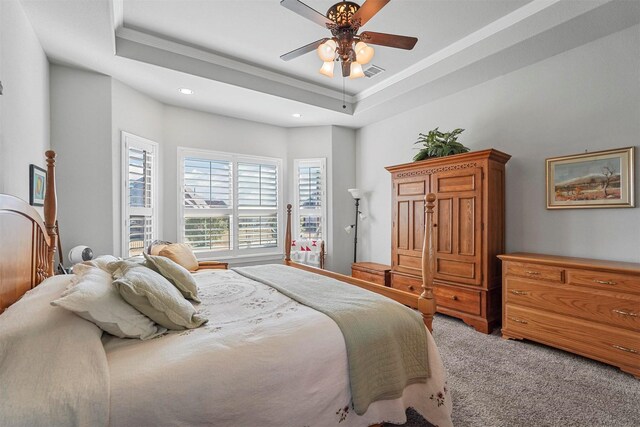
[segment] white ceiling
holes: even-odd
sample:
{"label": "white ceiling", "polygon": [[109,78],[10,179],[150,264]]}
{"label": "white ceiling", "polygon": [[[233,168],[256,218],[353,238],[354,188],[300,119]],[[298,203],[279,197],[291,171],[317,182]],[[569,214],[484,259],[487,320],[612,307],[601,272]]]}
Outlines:
{"label": "white ceiling", "polygon": [[[283,126],[302,126],[331,124],[358,127],[491,79],[640,22],[640,0],[393,0],[368,22],[364,29],[419,37],[418,43],[412,52],[377,46],[373,63],[387,70],[373,79],[346,80],[346,109],[342,108],[342,78],[329,79],[316,73],[321,63],[314,52],[288,62],[279,59],[280,55],[312,41],[325,37],[328,31],[280,6],[278,0],[21,0],[50,61],[83,68],[106,74],[164,103]],[[322,12],[332,5],[332,0],[307,0],[307,4]],[[180,86],[195,90],[195,95],[185,96],[178,93]],[[302,118],[292,118],[294,112],[303,114]]]}

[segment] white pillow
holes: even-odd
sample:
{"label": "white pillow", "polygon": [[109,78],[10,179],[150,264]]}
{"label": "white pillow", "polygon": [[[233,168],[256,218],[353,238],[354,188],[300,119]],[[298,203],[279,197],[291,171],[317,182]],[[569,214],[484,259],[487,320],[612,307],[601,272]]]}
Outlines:
{"label": "white pillow", "polygon": [[78,264],[73,268],[77,275],[68,289],[57,299],[51,302],[51,305],[62,307],[95,324],[103,330],[115,336],[127,338],[149,339],[167,331],[166,329],[156,324],[125,301],[112,283],[111,275],[99,268],[84,264]]}

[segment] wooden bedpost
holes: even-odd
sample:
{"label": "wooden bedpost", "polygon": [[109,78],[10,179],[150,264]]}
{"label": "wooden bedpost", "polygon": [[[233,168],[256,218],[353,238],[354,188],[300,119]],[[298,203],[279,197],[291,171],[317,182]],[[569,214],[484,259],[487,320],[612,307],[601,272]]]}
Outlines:
{"label": "wooden bedpost", "polygon": [[286,224],[285,243],[285,263],[291,262],[291,245],[292,241],[291,224],[291,215],[292,205],[287,203],[287,220]]}
{"label": "wooden bedpost", "polygon": [[57,200],[55,180],[55,160],[56,154],[54,150],[49,150],[45,153],[47,160],[47,174],[46,189],[44,201],[44,221],[46,230],[50,240],[50,244],[48,248],[47,259],[48,276],[53,276],[55,271],[54,262],[55,264],[55,255],[57,240],[57,229],[56,225],[57,219]]}
{"label": "wooden bedpost", "polygon": [[435,265],[435,233],[433,228],[437,226],[433,222],[433,215],[436,197],[434,193],[428,193],[425,198],[425,225],[422,258],[422,271],[423,283],[422,285],[423,291],[418,300],[418,308],[423,316],[423,320],[429,331],[432,331],[432,323],[433,317],[436,311],[436,304],[433,292],[433,285]]}

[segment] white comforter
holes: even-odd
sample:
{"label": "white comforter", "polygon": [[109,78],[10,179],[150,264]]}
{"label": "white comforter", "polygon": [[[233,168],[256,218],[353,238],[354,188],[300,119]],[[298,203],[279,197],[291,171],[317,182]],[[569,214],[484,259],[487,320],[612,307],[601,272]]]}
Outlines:
{"label": "white comforter", "polygon": [[344,340],[338,326],[327,316],[294,301],[267,286],[243,277],[232,271],[215,270],[196,274],[202,302],[197,308],[209,318],[209,323],[198,329],[171,333],[149,341],[127,340],[105,335],[103,339],[109,366],[111,390],[110,421],[111,426],[163,426],[202,425],[243,427],[258,426],[366,426],[382,422],[405,423],[405,408],[413,407],[433,424],[441,427],[451,425],[451,399],[446,387],[445,374],[435,343],[429,334],[429,356],[431,377],[426,384],[415,384],[406,388],[403,397],[397,400],[374,402],[363,416],[357,416],[350,407],[347,359]]}
{"label": "white comforter", "polygon": [[70,281],[70,276],[55,276],[24,295],[22,299],[7,309],[0,317],[0,425],[4,427],[71,426],[106,426],[108,422],[109,406],[109,377],[106,357],[100,338],[103,332],[93,324],[62,308],[49,306],[50,301],[58,298]]}

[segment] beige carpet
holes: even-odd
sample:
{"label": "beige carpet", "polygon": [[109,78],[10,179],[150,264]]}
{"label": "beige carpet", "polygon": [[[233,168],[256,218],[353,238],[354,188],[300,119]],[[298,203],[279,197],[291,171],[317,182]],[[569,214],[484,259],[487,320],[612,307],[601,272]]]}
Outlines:
{"label": "beige carpet", "polygon": [[[449,385],[454,403],[453,416],[454,427],[541,427],[545,426],[640,427],[640,381],[614,367],[556,349],[526,341],[501,340],[498,330],[489,336],[478,333],[460,321],[446,316],[438,315],[434,322],[434,335],[449,376]],[[406,427],[429,426],[417,413],[410,411]]]}

